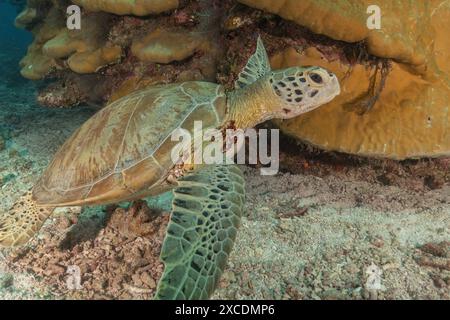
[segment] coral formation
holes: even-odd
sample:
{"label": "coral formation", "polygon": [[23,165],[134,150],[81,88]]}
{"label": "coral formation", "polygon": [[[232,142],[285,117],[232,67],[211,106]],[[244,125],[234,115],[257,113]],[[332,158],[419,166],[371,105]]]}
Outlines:
{"label": "coral formation", "polygon": [[[368,18],[367,8],[374,3],[369,0],[357,1],[353,0],[323,1],[308,0],[304,1],[288,0],[284,1],[268,0],[237,0],[241,3],[273,13],[307,28],[317,34],[325,35],[333,39],[353,43],[363,41],[367,43],[368,52],[377,57],[394,59],[399,62],[403,63],[418,72],[425,74],[429,65],[433,63],[433,54],[427,51],[428,46],[433,39],[436,31],[430,24],[430,20],[433,20],[434,10],[442,11],[447,10],[449,4],[442,0],[434,0],[427,2],[403,2],[383,1],[378,4],[382,13],[382,28],[378,30],[370,30],[367,26],[366,22]],[[406,23],[413,20],[417,23]],[[429,36],[424,35],[429,31]]]}
{"label": "coral formation", "polygon": [[25,28],[26,26],[31,24],[37,17],[37,12],[36,8],[33,8],[27,7],[16,17],[15,22],[15,26],[19,28]]}
{"label": "coral formation", "polygon": [[64,17],[62,11],[55,7],[48,9],[49,3],[45,1],[41,2],[30,0],[24,12],[31,10],[35,10],[40,12],[39,19],[44,19],[41,17],[45,17],[45,23],[41,21],[37,22],[33,18],[32,20],[21,18],[22,12],[19,16],[19,20],[16,19],[16,25],[30,29],[34,36],[34,41],[29,47],[26,55],[20,62],[22,76],[32,80],[37,80],[41,79],[48,74],[52,70],[57,67],[57,63],[54,59],[43,54],[42,49],[45,43],[57,35],[57,33],[64,27]]}
{"label": "coral formation", "polygon": [[139,16],[143,16],[151,14],[156,14],[178,8],[180,1],[178,0],[154,0],[150,1],[146,0],[118,0],[114,1],[106,0],[73,0],[74,3],[82,6],[88,10],[93,11],[100,11],[107,12],[119,15],[124,15],[131,14]]}
{"label": "coral formation", "polygon": [[[39,103],[52,107],[61,107],[83,103],[94,87],[84,86],[82,74],[98,74],[98,84],[104,85],[97,96],[91,99],[100,103],[113,100],[135,90],[143,85],[193,80],[215,80],[217,59],[221,56],[215,31],[219,30],[220,22],[217,21],[222,4],[211,7],[210,1],[155,1],[142,3],[94,1],[73,1],[82,7],[82,30],[70,30],[65,27],[65,8],[70,2],[65,0],[45,1],[28,0],[26,7],[16,20],[16,25],[28,29],[34,34],[34,40],[21,63],[23,77],[33,80],[52,78],[60,79],[59,83],[76,83],[76,88],[65,88],[59,85],[51,85],[39,95]],[[141,17],[150,13],[154,14],[179,7],[176,12],[160,15]],[[62,92],[79,92],[69,98],[61,96]],[[177,67],[171,62],[183,62]],[[109,12],[123,15],[117,17]],[[76,96],[80,97],[78,101],[73,100]],[[80,88],[89,92],[80,92]],[[139,16],[128,16],[133,13]],[[73,81],[78,76],[79,80]],[[197,16],[197,12],[203,13]]]}
{"label": "coral formation", "polygon": [[337,99],[324,107],[295,119],[281,123],[280,127],[288,134],[307,141],[322,148],[369,156],[386,156],[396,159],[400,159],[423,156],[436,156],[449,154],[450,150],[450,117],[448,107],[450,89],[441,82],[431,83],[406,71],[397,63],[393,63],[385,84],[374,105],[368,110],[368,102],[373,94],[370,90],[372,79],[377,76],[375,72],[360,63],[351,67],[338,61],[328,62],[317,49],[311,48],[300,54],[292,47],[273,57],[272,61],[275,67],[281,67],[310,64],[324,66],[337,74],[341,81],[342,93]]}
{"label": "coral formation", "polygon": [[165,30],[157,29],[142,39],[136,39],[131,48],[133,54],[143,61],[166,64],[175,61],[181,61],[193,55],[198,50],[202,48],[205,52],[207,48],[204,44],[201,37],[195,34],[186,34],[186,32],[178,32],[170,30]]}
{"label": "coral formation", "polygon": [[83,21],[83,26],[82,30],[70,30],[64,28],[53,38],[45,43],[41,51],[45,56],[56,59],[60,59],[67,58],[67,65],[73,71],[79,73],[95,73],[98,69],[115,62],[119,61],[122,55],[122,51],[121,47],[107,42],[106,35],[107,33],[106,28],[109,26],[110,16],[100,13],[98,14],[91,14],[86,16]]}
{"label": "coral formation", "polygon": [[276,68],[299,65],[321,65],[338,74],[343,87],[343,94],[327,106],[295,119],[280,123],[281,128],[287,133],[327,150],[334,150],[369,156],[385,156],[397,159],[426,156],[450,155],[450,115],[448,103],[450,96],[450,64],[444,53],[450,51],[450,41],[445,35],[448,28],[446,22],[450,17],[450,3],[440,0],[407,3],[386,1],[381,3],[382,30],[369,30],[366,26],[366,10],[371,1],[301,1],[240,0],[240,2],[277,14],[315,32],[336,40],[362,44],[363,50],[359,53],[393,60],[392,70],[367,70],[367,64],[357,61],[345,61],[329,54],[333,47],[303,48],[304,52],[299,52],[293,46],[273,57],[272,62]]}

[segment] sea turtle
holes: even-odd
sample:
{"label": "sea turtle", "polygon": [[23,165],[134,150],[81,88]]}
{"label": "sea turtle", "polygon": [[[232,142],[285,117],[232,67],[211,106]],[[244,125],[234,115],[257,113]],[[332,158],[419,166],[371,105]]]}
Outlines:
{"label": "sea turtle", "polygon": [[106,106],[85,123],[65,142],[32,190],[19,199],[10,211],[0,216],[0,245],[13,246],[25,244],[40,228],[56,207],[106,204],[132,200],[172,190],[173,195],[171,216],[161,254],[165,269],[158,286],[156,299],[197,299],[209,297],[217,285],[235,238],[237,229],[244,206],[244,179],[237,165],[197,165],[190,169],[171,160],[171,151],[177,142],[172,141],[171,134],[177,127],[192,131],[194,121],[201,120],[204,128],[226,128],[230,125],[240,128],[248,128],[271,118],[291,118],[327,103],[340,93],[340,87],[335,75],[319,67],[297,67],[272,72],[262,40],[258,37],[257,48],[238,78],[235,90],[226,93],[223,86],[212,83],[195,81],[161,86],[153,86],[133,93]]}

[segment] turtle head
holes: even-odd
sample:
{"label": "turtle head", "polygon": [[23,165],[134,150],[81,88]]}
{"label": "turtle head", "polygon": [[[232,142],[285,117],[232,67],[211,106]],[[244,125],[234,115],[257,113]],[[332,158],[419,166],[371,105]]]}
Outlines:
{"label": "turtle head", "polygon": [[263,43],[259,36],[255,53],[250,57],[235,83],[235,91],[229,94],[230,111],[228,117],[234,121],[236,126],[244,128],[250,127],[272,118],[289,119],[310,111],[330,101],[340,94],[340,86],[336,75],[320,67],[294,67],[281,70],[272,71],[269,59]]}
{"label": "turtle head", "polygon": [[275,118],[288,119],[310,111],[322,105],[327,103],[340,94],[340,86],[336,75],[320,67],[315,66],[313,67],[295,67],[277,71],[273,71],[271,76],[269,77],[269,81],[274,93],[280,101],[279,105],[275,111]]}

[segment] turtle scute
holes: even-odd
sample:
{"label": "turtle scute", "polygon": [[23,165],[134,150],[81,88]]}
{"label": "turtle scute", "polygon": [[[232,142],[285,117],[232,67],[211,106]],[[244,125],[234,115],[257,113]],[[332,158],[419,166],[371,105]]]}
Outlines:
{"label": "turtle scute", "polygon": [[204,127],[217,127],[221,122],[220,116],[225,108],[225,94],[219,85],[205,82],[184,82],[186,83],[150,87],[136,92],[113,102],[97,113],[77,130],[65,143],[57,153],[33,190],[34,196],[39,204],[59,206],[114,203],[133,198],[144,190],[151,189],[160,185],[164,176],[172,167],[171,150],[176,142],[171,141],[171,135],[175,129],[181,127],[191,131],[195,120],[202,120]]}

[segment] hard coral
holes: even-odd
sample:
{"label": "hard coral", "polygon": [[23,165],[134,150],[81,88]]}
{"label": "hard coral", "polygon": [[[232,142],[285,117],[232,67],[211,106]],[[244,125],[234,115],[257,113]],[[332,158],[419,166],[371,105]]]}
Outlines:
{"label": "hard coral", "polygon": [[26,5],[16,18],[15,21],[15,26],[19,28],[25,28],[29,29],[33,27],[37,23],[45,17],[49,10],[52,6],[52,2],[49,0],[28,0]]}
{"label": "hard coral", "polygon": [[33,8],[27,7],[16,17],[15,22],[15,26],[19,28],[24,28],[32,23],[37,17],[37,12],[36,8]]}
{"label": "hard coral", "polygon": [[[41,21],[34,26],[31,30],[34,36],[34,39],[32,43],[29,47],[26,55],[20,62],[22,76],[29,79],[34,80],[43,79],[52,69],[56,68],[57,64],[53,58],[43,54],[42,49],[45,43],[55,36],[64,26],[64,16],[61,11],[56,7],[52,7],[44,14],[45,18],[45,22]],[[29,1],[29,5],[33,5],[33,2]]]}
{"label": "hard coral", "polygon": [[[382,30],[369,30],[366,25],[367,18],[366,9],[372,2],[368,0],[315,1],[311,0],[300,1],[292,0],[281,1],[263,0],[238,0],[243,3],[253,7],[269,11],[340,43],[347,42],[348,46],[362,44],[366,55],[393,60],[391,71],[370,67],[363,61],[334,60],[321,46],[314,45],[303,53],[293,46],[273,57],[272,62],[275,69],[298,65],[320,65],[337,73],[343,88],[341,96],[325,106],[295,119],[280,123],[281,129],[290,135],[309,142],[321,148],[369,156],[376,156],[400,159],[428,156],[450,155],[450,112],[448,102],[450,98],[450,61],[443,56],[450,51],[450,41],[447,35],[450,12],[450,5],[447,1],[435,0],[424,2],[398,2],[386,1],[378,3],[382,14]],[[384,90],[374,90],[374,86],[380,88]],[[334,50],[328,42],[328,49]]]}
{"label": "hard coral", "polygon": [[[135,75],[140,83],[152,83],[176,81],[203,80],[214,80],[217,55],[216,32],[219,28],[220,6],[214,6],[208,1],[151,1],[143,2],[115,1],[114,3],[105,1],[74,1],[82,6],[82,30],[68,30],[65,25],[65,9],[70,2],[66,0],[52,0],[47,1],[29,0],[26,10],[16,19],[33,32],[35,39],[22,63],[22,76],[35,80],[52,77],[60,79],[79,74],[99,74],[101,79],[103,102],[118,95],[110,95],[119,88],[120,95],[129,93],[135,87],[120,83]],[[44,91],[38,100],[45,105],[60,106],[66,99],[60,99],[59,86],[53,86]],[[181,12],[148,17],[139,17],[151,13],[155,13],[181,7]],[[136,14],[137,16],[117,16],[108,12],[119,14]],[[173,66],[167,63],[187,60]],[[71,106],[83,101],[68,101]],[[161,67],[156,63],[166,63],[166,67]],[[201,12],[200,17],[195,16],[197,12]],[[49,90],[56,90],[51,95]],[[165,73],[162,77],[159,72]]]}
{"label": "hard coral", "polygon": [[94,73],[100,68],[111,63],[117,62],[121,58],[122,50],[120,46],[116,46],[108,43],[106,37],[107,32],[106,28],[109,24],[109,16],[100,13],[88,15],[84,18],[82,30],[69,30],[65,28],[60,31],[57,36],[45,43],[43,47],[43,53],[48,56],[54,58],[68,58],[67,63],[70,69],[78,73]]}
{"label": "hard coral", "polygon": [[106,0],[73,0],[74,3],[84,7],[86,9],[92,11],[100,11],[107,12],[119,15],[125,15],[130,14],[139,16],[143,16],[151,14],[157,14],[174,9],[178,8],[179,4],[179,0],[150,0],[152,1],[144,0],[118,0],[114,1]]}
{"label": "hard coral", "polygon": [[309,142],[321,148],[363,155],[385,157],[400,159],[422,156],[436,156],[450,153],[449,120],[447,102],[450,98],[448,89],[440,82],[432,84],[408,72],[397,63],[393,63],[385,84],[373,107],[369,111],[363,100],[371,97],[371,79],[377,76],[374,69],[368,68],[362,64],[351,66],[343,64],[338,60],[330,62],[325,59],[323,54],[314,48],[307,49],[303,54],[299,54],[294,48],[290,48],[272,58],[273,67],[278,68],[299,65],[320,65],[336,73],[341,83],[342,93],[334,101],[323,107],[292,120],[278,123],[285,133]]}
{"label": "hard coral", "polygon": [[[294,22],[309,29],[316,34],[322,34],[334,39],[351,43],[363,41],[367,43],[369,53],[375,56],[394,59],[407,65],[418,72],[426,73],[426,67],[433,59],[426,50],[435,33],[430,27],[430,17],[435,14],[434,9],[443,10],[448,10],[448,2],[441,0],[435,0],[424,2],[383,1],[377,4],[381,7],[382,19],[382,30],[369,30],[366,24],[368,18],[367,9],[374,2],[370,0],[350,0],[326,1],[306,0],[302,1],[292,0],[281,1],[273,0],[237,0],[240,2],[253,7],[277,14],[283,18]],[[422,37],[425,29],[429,32],[429,36]],[[411,25],[410,21],[418,22]]]}
{"label": "hard coral", "polygon": [[133,44],[131,49],[133,54],[143,61],[158,63],[169,63],[175,61],[181,61],[193,55],[198,50],[207,49],[208,42],[197,34],[168,30],[157,29],[143,39],[137,39]]}

